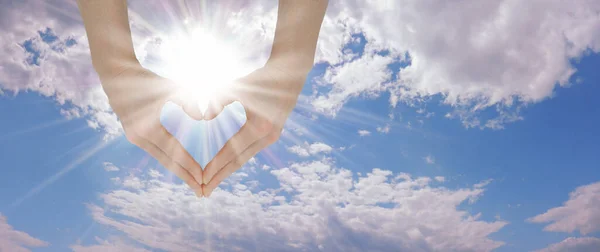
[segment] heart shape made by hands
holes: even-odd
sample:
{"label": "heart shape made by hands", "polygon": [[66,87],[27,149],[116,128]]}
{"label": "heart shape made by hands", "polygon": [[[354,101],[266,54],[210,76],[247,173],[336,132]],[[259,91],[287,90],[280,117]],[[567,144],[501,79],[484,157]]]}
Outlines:
{"label": "heart shape made by hands", "polygon": [[177,139],[200,165],[204,169],[209,162],[213,159],[218,152],[232,136],[238,132],[246,120],[246,115],[245,110],[241,103],[235,102],[227,106],[218,116],[211,120],[205,120],[201,121],[195,120],[185,113],[181,107],[171,102],[167,102],[161,112],[161,122],[166,129]]}

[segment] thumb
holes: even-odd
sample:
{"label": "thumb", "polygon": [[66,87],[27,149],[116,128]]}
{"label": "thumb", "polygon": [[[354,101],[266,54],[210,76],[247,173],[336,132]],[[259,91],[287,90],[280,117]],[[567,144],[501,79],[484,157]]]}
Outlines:
{"label": "thumb", "polygon": [[180,94],[174,95],[169,98],[169,102],[170,101],[180,106],[184,111],[189,116],[195,120],[203,120],[204,118],[203,113],[199,107],[194,101],[194,99],[190,99],[184,95]]}
{"label": "thumb", "polygon": [[236,99],[230,94],[228,95],[221,93],[217,95],[209,102],[206,114],[204,114],[204,120],[211,120],[213,119],[223,111],[224,107],[236,101]]}

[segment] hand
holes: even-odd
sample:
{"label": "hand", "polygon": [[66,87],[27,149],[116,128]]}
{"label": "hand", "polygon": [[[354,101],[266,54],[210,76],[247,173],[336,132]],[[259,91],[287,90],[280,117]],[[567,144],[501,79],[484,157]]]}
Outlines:
{"label": "hand", "polygon": [[280,65],[268,64],[263,67],[236,81],[227,94],[219,94],[217,100],[211,101],[209,108],[204,118],[210,120],[223,110],[224,106],[236,101],[241,102],[246,111],[246,122],[207,165],[203,173],[204,183],[203,188],[204,196],[208,197],[212,192],[223,180],[236,171],[250,159],[263,149],[276,142],[279,138],[285,122],[295,106],[305,81],[307,73],[303,72],[288,71]]}
{"label": "hand", "polygon": [[122,123],[127,140],[143,149],[176,175],[192,188],[198,197],[202,196],[202,188],[200,184],[202,180],[202,168],[186,150],[177,139],[164,128],[160,121],[161,110],[167,101],[171,101],[183,107],[187,114],[196,119],[201,119],[202,114],[198,108],[182,97],[178,85],[167,79],[163,78],[140,66],[120,68],[118,73],[107,76],[101,76],[102,85],[108,97],[110,105]]}

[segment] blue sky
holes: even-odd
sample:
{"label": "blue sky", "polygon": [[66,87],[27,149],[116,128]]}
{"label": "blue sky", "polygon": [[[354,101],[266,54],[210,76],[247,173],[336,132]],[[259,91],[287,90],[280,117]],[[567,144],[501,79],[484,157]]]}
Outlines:
{"label": "blue sky", "polygon": [[[405,76],[428,76],[412,68],[415,59],[427,63],[430,56],[419,46],[402,51],[382,45],[367,24],[358,32],[349,32],[339,48],[341,60],[335,63],[324,48],[319,49],[316,65],[308,79],[298,105],[287,124],[281,140],[264,151],[233,176],[209,199],[195,199],[180,181],[119,134],[111,130],[111,112],[98,94],[98,84],[89,65],[66,66],[65,62],[85,62],[86,46],[81,31],[64,24],[78,23],[63,16],[56,27],[34,26],[18,47],[0,46],[22,59],[21,72],[8,72],[1,69],[16,69],[6,55],[0,66],[0,108],[1,120],[0,232],[10,238],[0,238],[0,249],[28,249],[35,251],[133,251],[174,251],[234,249],[253,250],[266,249],[324,251],[356,249],[380,251],[541,251],[586,251],[600,245],[600,173],[600,108],[600,101],[594,98],[600,91],[600,55],[592,43],[575,57],[565,51],[564,56],[576,71],[563,85],[559,76],[546,83],[532,81],[514,86],[491,78],[481,82],[482,92],[467,102],[448,100],[454,95],[471,98],[470,89],[444,84],[427,86],[417,77],[407,87]],[[231,136],[242,122],[234,120],[241,107],[231,108],[209,125],[189,119],[177,107],[167,107],[163,114],[166,127],[173,132],[188,127],[194,132],[179,138],[199,161],[205,164],[224,142],[215,135]],[[447,73],[445,80],[479,80],[478,73]],[[494,95],[506,91],[515,103],[492,102]],[[136,46],[152,59],[151,41]],[[393,103],[397,88],[405,88],[408,96]],[[489,69],[506,67],[508,74],[514,65],[506,65],[490,60]],[[475,110],[481,100],[491,101],[487,108]],[[485,127],[487,121],[499,119],[499,127]],[[334,20],[337,6],[330,7],[329,18]],[[524,54],[523,65],[537,61]],[[466,67],[438,64],[458,71]],[[0,31],[17,33],[0,24]],[[39,10],[51,18],[52,10]],[[544,85],[552,87],[550,94],[544,91]],[[424,64],[437,72],[438,66]],[[545,70],[557,66],[547,63]],[[471,55],[468,50],[456,55]],[[372,71],[379,64],[385,68]]]}

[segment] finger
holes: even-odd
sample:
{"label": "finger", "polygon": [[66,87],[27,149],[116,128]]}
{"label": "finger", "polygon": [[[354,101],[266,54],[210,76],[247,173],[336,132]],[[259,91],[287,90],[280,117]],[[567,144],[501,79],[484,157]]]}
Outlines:
{"label": "finger", "polygon": [[157,160],[167,169],[174,173],[178,177],[184,181],[195,193],[198,197],[202,197],[203,193],[201,186],[188,171],[172,160],[159,148],[148,140],[142,138],[138,142],[138,146],[144,150],[152,156]]}
{"label": "finger", "polygon": [[178,140],[163,127],[160,121],[156,121],[152,127],[153,130],[150,135],[147,139],[157,147],[163,151],[168,157],[176,163],[185,169],[195,178],[198,183],[202,183],[202,168]]}
{"label": "finger", "polygon": [[191,98],[181,94],[177,94],[172,96],[166,101],[170,101],[180,106],[184,111],[187,114],[191,117],[196,120],[203,120],[204,118],[203,112],[195,101],[195,100]]}
{"label": "finger", "polygon": [[207,165],[204,170],[203,177],[203,182],[204,184],[208,183],[217,172],[228,163],[235,159],[240,154],[253,144],[270,133],[270,128],[262,127],[264,128],[257,127],[253,121],[248,120],[233,137],[230,138],[215,156]]}
{"label": "finger", "polygon": [[213,119],[223,111],[224,107],[236,101],[237,99],[232,90],[230,93],[218,92],[220,93],[216,94],[214,98],[210,101],[206,112],[204,115],[204,119],[207,120],[211,120]]}
{"label": "finger", "polygon": [[249,159],[253,157],[270,144],[268,137],[266,137],[254,143],[245,150],[233,160],[226,165],[215,174],[212,178],[209,183],[202,185],[203,191],[205,197],[209,197],[214,189],[225,179],[243,166]]}

